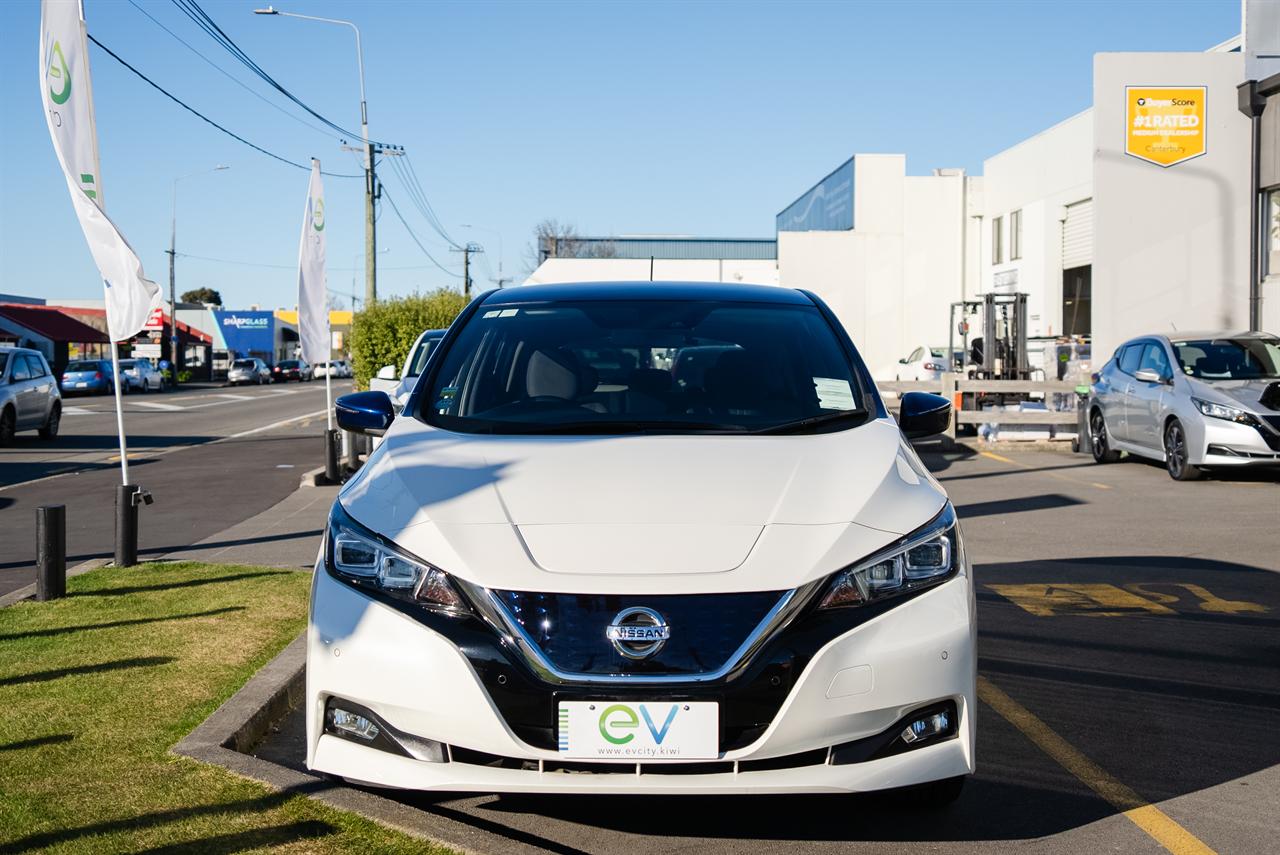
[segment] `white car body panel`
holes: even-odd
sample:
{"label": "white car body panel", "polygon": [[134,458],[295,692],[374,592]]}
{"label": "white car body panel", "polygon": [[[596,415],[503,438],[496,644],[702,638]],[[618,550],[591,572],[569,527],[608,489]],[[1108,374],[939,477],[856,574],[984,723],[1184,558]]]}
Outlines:
{"label": "white car body panel", "polygon": [[[838,570],[853,556],[867,555],[920,526],[942,509],[946,497],[888,418],[853,430],[813,436],[744,437],[652,436],[594,437],[459,437],[404,417],[397,419],[367,463],[339,494],[350,515],[459,578],[487,587],[523,590],[659,593],[771,590],[793,587]],[[830,478],[831,469],[860,473],[845,483]],[[872,460],[886,462],[875,471],[866,471]]]}

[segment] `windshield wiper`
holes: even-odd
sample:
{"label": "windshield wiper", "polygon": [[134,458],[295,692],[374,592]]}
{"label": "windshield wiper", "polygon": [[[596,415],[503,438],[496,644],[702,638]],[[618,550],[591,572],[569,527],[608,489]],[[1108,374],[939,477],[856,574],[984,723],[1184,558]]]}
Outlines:
{"label": "windshield wiper", "polygon": [[583,420],[552,423],[531,423],[509,422],[494,426],[494,433],[509,432],[513,434],[580,435],[611,435],[656,433],[669,434],[694,433],[748,433],[747,427],[740,425],[707,422],[655,421],[605,421]]}
{"label": "windshield wiper", "polygon": [[826,413],[752,431],[756,434],[785,434],[799,432],[809,428],[852,419],[864,420],[869,412],[863,408]]}

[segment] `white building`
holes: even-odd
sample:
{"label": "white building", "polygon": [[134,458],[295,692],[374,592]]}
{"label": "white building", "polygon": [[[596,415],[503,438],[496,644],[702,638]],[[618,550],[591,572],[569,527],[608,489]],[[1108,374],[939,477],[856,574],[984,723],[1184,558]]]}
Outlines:
{"label": "white building", "polygon": [[743,283],[778,285],[777,241],[767,238],[703,238],[683,236],[615,236],[611,237],[576,237],[566,241],[546,242],[540,249],[540,265],[522,284],[603,281],[675,281]]}

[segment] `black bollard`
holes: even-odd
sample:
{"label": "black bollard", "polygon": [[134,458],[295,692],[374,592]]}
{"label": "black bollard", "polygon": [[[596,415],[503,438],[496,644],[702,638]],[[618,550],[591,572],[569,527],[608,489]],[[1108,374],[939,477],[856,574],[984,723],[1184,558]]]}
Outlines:
{"label": "black bollard", "polygon": [[136,494],[139,489],[136,484],[117,485],[116,498],[116,516],[114,564],[122,568],[137,565],[138,545],[138,511]]}
{"label": "black bollard", "polygon": [[63,597],[66,592],[66,546],[65,505],[50,505],[37,507],[37,557],[36,600],[45,601]]}
{"label": "black bollard", "polygon": [[335,429],[327,429],[325,433],[324,477],[329,484],[339,484],[340,478],[338,455],[339,432]]}
{"label": "black bollard", "polygon": [[358,450],[358,439],[360,435],[350,432],[344,432],[347,444],[346,447],[347,452],[345,465],[347,470],[354,473],[359,467]]}

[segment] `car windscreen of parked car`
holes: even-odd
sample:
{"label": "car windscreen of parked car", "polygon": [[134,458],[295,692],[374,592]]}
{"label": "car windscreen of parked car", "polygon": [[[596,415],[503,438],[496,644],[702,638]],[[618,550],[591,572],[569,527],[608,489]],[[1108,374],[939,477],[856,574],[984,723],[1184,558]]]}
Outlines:
{"label": "car windscreen of parked car", "polygon": [[8,352],[0,351],[0,378],[1,380],[8,363],[9,356]]}
{"label": "car windscreen of parked car", "polygon": [[233,367],[238,368],[251,369],[255,367],[255,362],[251,359],[238,359],[233,362]]}
{"label": "car windscreen of parked car", "polygon": [[1247,380],[1280,378],[1280,339],[1272,338],[1252,338],[1173,341],[1173,348],[1184,373],[1201,380]]}
{"label": "car windscreen of parked car", "polygon": [[408,371],[406,376],[414,377],[418,376],[423,372],[429,357],[439,343],[440,338],[429,338],[423,340],[414,354],[413,358],[410,362]]}
{"label": "car windscreen of parked car", "polygon": [[282,368],[291,369],[300,367],[299,361],[295,360],[284,360],[278,363],[278,366]]}
{"label": "car windscreen of parked car", "polygon": [[[468,320],[445,354],[418,411],[427,422],[452,431],[479,433],[749,433],[840,429],[859,423],[867,417],[858,377],[834,330],[816,307],[731,301],[609,300],[605,301],[558,301],[480,310]],[[697,362],[697,370],[680,370]]]}
{"label": "car windscreen of parked car", "polygon": [[[94,372],[102,370],[102,363],[96,361],[79,360],[69,362],[64,370],[65,373],[88,372]],[[0,361],[0,370],[2,370],[3,363]],[[0,359],[4,359],[1,354]]]}

